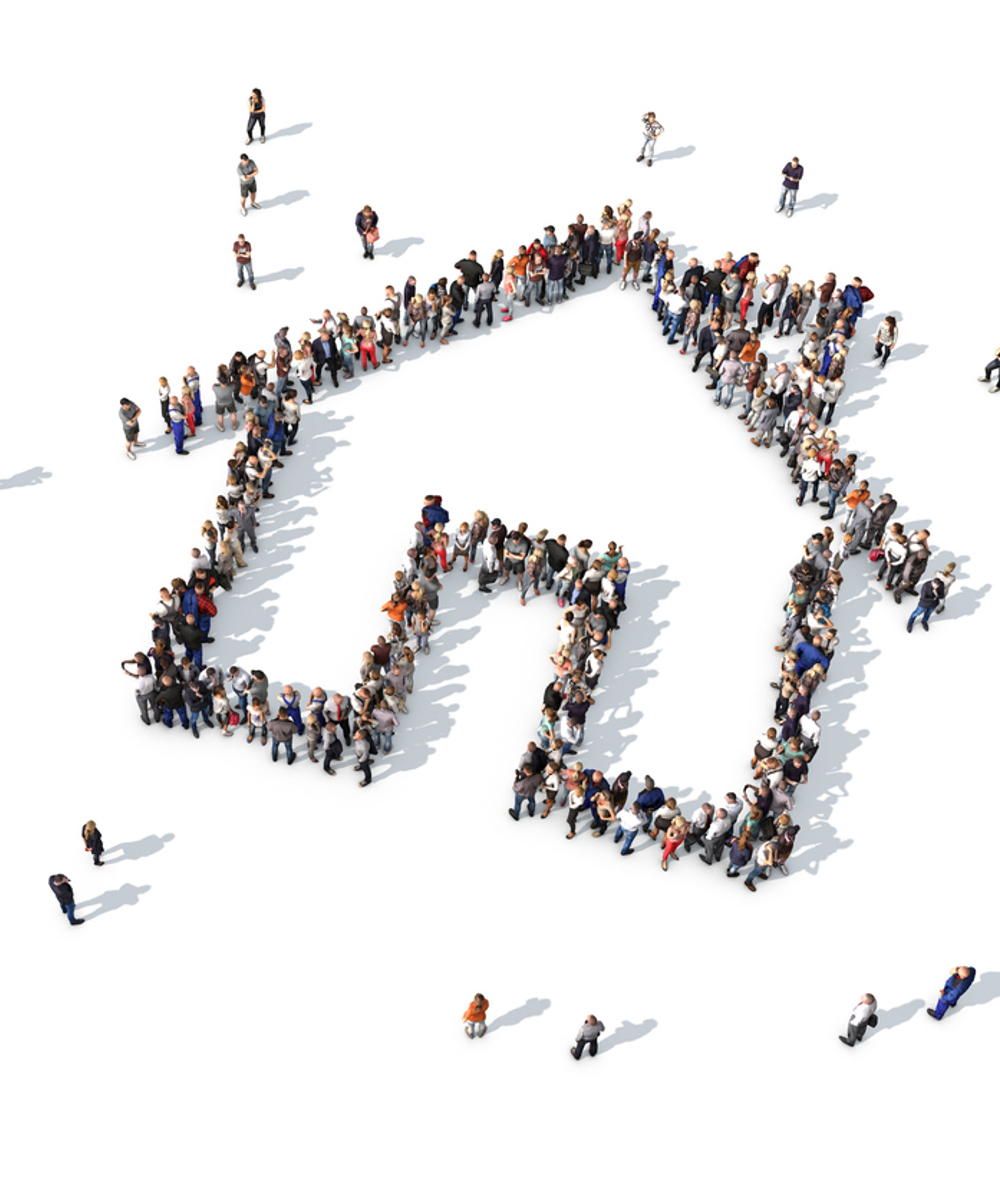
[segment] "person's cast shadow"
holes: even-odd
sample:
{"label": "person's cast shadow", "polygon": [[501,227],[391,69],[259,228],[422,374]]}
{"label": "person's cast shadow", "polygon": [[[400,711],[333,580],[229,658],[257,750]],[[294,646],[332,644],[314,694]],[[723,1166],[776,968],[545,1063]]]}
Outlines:
{"label": "person's cast shadow", "polygon": [[[161,836],[151,835],[137,841],[118,844],[105,850],[104,861],[106,865],[128,861],[132,861],[149,856],[158,852],[169,842],[173,840],[175,835],[168,833]],[[108,856],[121,852],[117,858],[112,859]]]}
{"label": "person's cast shadow", "polygon": [[151,885],[144,885],[138,886],[128,883],[115,890],[105,892],[93,899],[77,903],[76,907],[78,911],[90,909],[97,905],[96,912],[87,911],[83,913],[85,921],[91,921],[97,917],[125,906],[133,906],[137,904],[141,895],[151,890]]}
{"label": "person's cast shadow", "polygon": [[599,1046],[599,1052],[606,1053],[617,1046],[638,1040],[648,1035],[657,1027],[658,1022],[652,1018],[648,1018],[637,1024],[627,1021],[622,1021],[612,1033],[601,1040]]}
{"label": "person's cast shadow", "polygon": [[4,479],[0,479],[0,490],[36,485],[51,477],[51,473],[40,466],[36,466]]}
{"label": "person's cast shadow", "polygon": [[503,1014],[488,1023],[488,1032],[492,1034],[501,1028],[516,1026],[526,1019],[542,1015],[551,1005],[551,1000],[534,997],[527,1000],[521,1005]]}

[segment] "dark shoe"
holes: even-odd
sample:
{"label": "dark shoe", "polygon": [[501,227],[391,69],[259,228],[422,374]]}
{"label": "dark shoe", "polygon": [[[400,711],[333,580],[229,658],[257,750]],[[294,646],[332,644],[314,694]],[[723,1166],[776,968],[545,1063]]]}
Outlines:
{"label": "dark shoe", "polygon": [[330,775],[332,776],[336,774],[335,770],[331,768],[325,768],[325,772]]}
{"label": "dark shoe", "polygon": [[256,284],[253,282],[250,283],[251,290],[256,290]]}
{"label": "dark shoe", "polygon": [[212,643],[215,641],[214,637],[206,637],[202,639],[204,644]]}
{"label": "dark shoe", "polygon": [[481,592],[488,593],[492,593],[492,589],[488,587],[484,586],[477,589]]}
{"label": "dark shoe", "polygon": [[840,1034],[839,1040],[846,1045],[850,1047],[854,1045],[844,1036]]}
{"label": "dark shoe", "polygon": [[141,715],[141,719],[148,727],[152,723],[147,715],[143,713]]}
{"label": "dark shoe", "polygon": [[929,624],[926,622],[922,622],[921,621],[922,627],[925,631],[929,631]]}
{"label": "dark shoe", "polygon": [[287,761],[288,765],[292,765],[297,757],[297,753],[293,752],[291,756]]}
{"label": "dark shoe", "polygon": [[187,455],[190,453],[186,450],[182,449],[182,450],[175,452],[181,455]]}
{"label": "dark shoe", "polygon": [[912,623],[908,623],[906,627],[906,631],[911,634],[913,628]]}
{"label": "dark shoe", "polygon": [[927,1014],[936,1020],[939,1019],[936,1014],[935,1010],[931,1008],[926,1009]]}
{"label": "dark shoe", "polygon": [[698,857],[704,862],[708,865],[712,865],[712,860],[704,854],[699,854]]}
{"label": "dark shoe", "polygon": [[82,925],[85,919],[81,918],[76,918],[69,923],[74,926]]}
{"label": "dark shoe", "polygon": [[634,848],[630,848],[621,852],[622,856],[630,855],[634,853]]}
{"label": "dark shoe", "polygon": [[200,738],[200,733],[197,725],[192,725],[191,728],[193,734],[195,738]]}
{"label": "dark shoe", "polygon": [[756,892],[756,888],[754,884],[748,880],[744,881],[746,887],[753,892]]}
{"label": "dark shoe", "polygon": [[512,819],[516,821],[520,819],[515,812],[513,808],[509,808],[508,812]]}

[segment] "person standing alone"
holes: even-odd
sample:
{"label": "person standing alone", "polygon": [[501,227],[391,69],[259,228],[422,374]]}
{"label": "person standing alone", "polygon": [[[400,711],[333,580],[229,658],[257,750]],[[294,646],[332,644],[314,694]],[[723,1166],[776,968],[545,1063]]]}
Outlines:
{"label": "person standing alone", "polygon": [[489,1001],[480,993],[476,993],[472,1001],[468,1007],[463,1017],[465,1033],[471,1039],[484,1036],[487,1028],[485,1018],[486,1012],[489,1007]]}
{"label": "person standing alone", "polygon": [[642,121],[645,138],[641,153],[637,158],[636,162],[642,162],[648,153],[647,166],[652,166],[656,141],[663,132],[663,126],[657,122],[655,112],[650,111],[643,115]]}
{"label": "person standing alone", "polygon": [[251,290],[256,290],[251,255],[251,245],[245,238],[241,232],[232,247],[238,270],[238,287],[243,287],[245,270],[250,284]]}
{"label": "person standing alone", "polygon": [[104,847],[101,834],[95,822],[91,820],[85,823],[81,831],[81,835],[86,851],[92,854],[94,866],[104,866],[102,855],[104,851]]}
{"label": "person standing alone", "polygon": [[783,185],[779,203],[775,210],[779,213],[787,207],[786,217],[791,218],[793,214],[797,197],[797,193],[803,173],[803,169],[797,157],[793,157],[790,162],[786,163],[783,169]]}
{"label": "person standing alone", "polygon": [[265,144],[265,112],[266,106],[259,88],[254,88],[249,99],[248,106],[250,115],[248,119],[246,145],[252,144],[253,138],[254,125],[259,125],[260,133],[260,143]]}
{"label": "person standing alone", "polygon": [[575,1046],[570,1048],[570,1052],[576,1060],[580,1059],[585,1045],[589,1047],[590,1056],[596,1056],[598,1048],[597,1043],[600,1035],[606,1028],[592,1013],[586,1020],[578,1032]]}
{"label": "person standing alone", "polygon": [[126,444],[126,454],[131,460],[135,461],[134,447],[144,447],[144,443],[138,440],[139,434],[139,426],[138,419],[141,414],[141,409],[127,398],[120,399],[120,409],[119,414],[123,427]]}
{"label": "person standing alone", "polygon": [[260,210],[261,206],[256,201],[256,177],[259,171],[256,163],[244,152],[240,157],[240,161],[238,165],[238,173],[240,181],[241,215],[246,216],[246,199],[250,198],[252,208]]}
{"label": "person standing alone", "polygon": [[840,1040],[849,1047],[853,1047],[856,1042],[860,1042],[868,1028],[874,1028],[877,1023],[877,1003],[875,997],[870,993],[864,993],[853,1010],[848,1022],[847,1035],[840,1035]]}
{"label": "person standing alone", "polygon": [[935,1008],[927,1008],[926,1012],[935,1019],[940,1021],[950,1007],[955,1007],[961,997],[968,989],[974,981],[976,973],[975,968],[959,965],[949,977],[944,987],[940,992],[940,997]]}
{"label": "person standing alone", "polygon": [[68,918],[70,924],[76,926],[84,923],[84,919],[75,917],[75,905],[74,894],[69,880],[64,874],[54,874],[48,878],[48,883],[61,907],[62,911]]}

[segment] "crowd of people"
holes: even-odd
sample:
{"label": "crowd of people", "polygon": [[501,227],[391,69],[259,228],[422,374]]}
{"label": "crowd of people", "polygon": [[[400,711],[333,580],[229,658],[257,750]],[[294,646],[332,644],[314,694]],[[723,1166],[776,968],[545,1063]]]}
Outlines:
{"label": "crowd of people", "polygon": [[[459,558],[464,572],[482,555],[477,586],[485,593],[514,581],[522,605],[547,590],[561,610],[538,731],[517,767],[510,817],[532,816],[540,793],[546,818],[556,805],[565,808],[571,841],[584,814],[595,838],[615,827],[614,840],[628,856],[639,833],[663,839],[662,868],[699,846],[704,863],[718,863],[727,847],[730,877],[750,866],[745,882],[750,891],[776,867],[785,874],[797,832],[793,800],[819,747],[819,719],[814,692],[825,678],[838,641],[833,612],[846,564],[864,552],[898,604],[906,592],[917,598],[907,629],[942,611],[956,566],[951,562],[919,587],[930,557],[927,533],[892,521],[897,502],[886,492],[877,501],[857,474],[855,454],[842,454],[832,419],[845,390],[844,368],[871,293],[858,276],[841,289],[832,271],[818,284],[793,280],[790,266],[766,273],[757,254],[724,254],[709,266],[692,257],[681,263],[646,211],[637,217],[627,199],[590,223],[580,213],[559,238],[551,225],[509,259],[499,249],[486,266],[472,250],[446,275],[419,289],[414,277],[356,316],[325,309],[293,346],[287,326],[276,331],[272,351],[238,352],[217,368],[213,385],[217,429],[244,427],[228,461],[225,484],[191,554],[191,573],[162,589],[153,617],[152,645],[122,666],[135,677],[142,721],[179,722],[199,737],[199,722],[231,737],[237,731],[295,762],[294,737],[304,738],[309,759],[331,773],[349,745],[367,787],[375,754],[388,753],[412,688],[417,654],[430,652],[441,586]],[[840,534],[827,524],[805,544],[783,610],[774,725],[757,741],[752,760],[755,776],[741,791],[684,816],[648,775],[632,800],[629,770],[610,779],[577,759],[612,635],[624,611],[629,565],[616,542],[599,554],[588,539],[572,544],[522,523],[512,530],[478,510],[452,534],[439,496],[426,496],[415,538],[384,607],[390,626],[364,653],[355,686],[343,693],[314,688],[306,700],[289,685],[273,698],[263,671],[204,664],[218,592],[231,589],[248,545],[256,553],[258,515],[295,445],[303,412],[325,388],[390,362],[400,347],[453,338],[471,307],[473,325],[492,324],[494,302],[509,321],[517,307],[557,306],[602,270],[621,272],[620,286],[649,284],[653,312],[669,344],[694,355],[692,371],[704,370],[716,406],[729,410],[740,388],[744,426],[762,449],[777,442],[799,505],[823,500],[825,522],[841,513]],[[161,415],[179,454],[204,421],[199,374],[189,365],[176,396],[165,377],[158,382]],[[896,321],[886,316],[875,330],[872,358],[886,365],[899,336]],[[770,366],[762,341],[802,338],[792,361]],[[356,227],[367,256],[378,215],[365,204]],[[121,401],[129,453],[138,440],[137,406]]]}

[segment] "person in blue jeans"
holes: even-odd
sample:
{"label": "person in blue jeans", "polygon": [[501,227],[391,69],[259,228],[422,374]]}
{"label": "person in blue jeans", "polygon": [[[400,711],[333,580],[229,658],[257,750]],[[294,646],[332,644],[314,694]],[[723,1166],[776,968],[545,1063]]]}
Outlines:
{"label": "person in blue jeans", "polygon": [[85,919],[75,917],[75,905],[74,894],[69,880],[64,874],[54,874],[48,878],[48,883],[61,907],[62,912],[66,915],[71,925],[76,926],[83,924]]}
{"label": "person in blue jeans", "polygon": [[196,679],[191,681],[185,690],[184,698],[186,705],[190,712],[190,727],[195,738],[199,738],[198,721],[200,717],[207,727],[212,728],[213,724],[209,715],[212,707],[212,698],[208,687]]}
{"label": "person in blue jeans", "polygon": [[960,999],[972,984],[976,975],[975,967],[959,966],[949,977],[940,993],[940,997],[934,1009],[927,1007],[926,1012],[937,1020],[941,1020],[949,1008],[955,1007]]}
{"label": "person in blue jeans", "polygon": [[915,621],[919,617],[924,630],[929,631],[929,619],[943,599],[945,594],[943,582],[936,577],[922,584],[918,599],[918,604],[908,618],[907,627],[907,633],[911,632]]}
{"label": "person in blue jeans", "polygon": [[168,403],[168,416],[174,440],[176,453],[182,455],[188,454],[184,447],[185,430],[186,426],[184,408],[177,396],[170,396]]}
{"label": "person in blue jeans", "polygon": [[753,892],[757,891],[753,880],[759,876],[766,879],[771,868],[775,863],[775,843],[773,839],[764,843],[759,847],[753,867],[744,881],[745,886]]}
{"label": "person in blue jeans", "polygon": [[619,817],[619,827],[613,839],[616,844],[624,837],[624,845],[621,851],[623,856],[633,853],[632,845],[638,832],[643,828],[645,818],[637,801],[634,801],[628,809],[623,809]]}
{"label": "person in blue jeans", "polygon": [[687,307],[686,301],[680,292],[673,292],[666,302],[667,312],[663,325],[662,335],[668,338],[668,345],[675,343],[676,339],[675,335],[681,331]]}
{"label": "person in blue jeans", "polygon": [[178,714],[181,724],[186,729],[190,726],[181,685],[168,672],[161,677],[159,690],[155,701],[161,708],[163,723],[166,728],[172,728],[174,714]]}
{"label": "person in blue jeans", "polygon": [[[742,373],[742,366],[735,351],[730,351],[728,357],[723,361],[716,387],[715,403],[728,408],[731,404],[735,388],[740,380]],[[723,402],[723,391],[727,393]]]}
{"label": "person in blue jeans", "polygon": [[529,817],[533,817],[535,813],[535,793],[543,781],[543,774],[532,772],[529,766],[520,769],[513,785],[513,790],[515,798],[513,807],[507,810],[509,814],[515,821],[519,820],[522,803],[526,801]]}
{"label": "person in blue jeans", "polygon": [[786,163],[783,169],[783,185],[778,205],[774,211],[781,212],[787,206],[787,217],[791,218],[793,214],[799,185],[804,172],[797,157],[793,157],[790,162]]}

